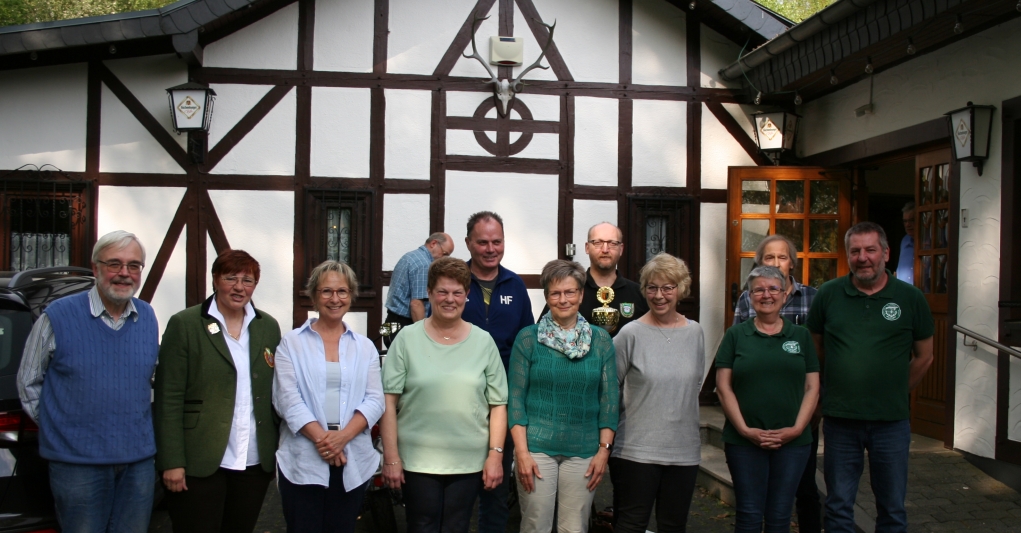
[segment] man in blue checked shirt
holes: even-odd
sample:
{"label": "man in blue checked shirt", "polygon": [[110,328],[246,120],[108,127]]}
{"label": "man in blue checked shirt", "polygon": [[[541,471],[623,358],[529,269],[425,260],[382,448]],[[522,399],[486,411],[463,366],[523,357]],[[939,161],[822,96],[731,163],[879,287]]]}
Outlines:
{"label": "man in blue checked shirt", "polygon": [[[788,278],[786,300],[780,312],[781,316],[798,325],[804,326],[810,308],[817,291],[814,287],[800,284],[792,273],[800,272],[797,268],[797,250],[792,240],[780,235],[771,235],[762,240],[756,249],[755,264],[776,267]],[[821,508],[815,476],[819,438],[818,419],[814,419],[812,425],[813,440],[811,453],[796,494],[796,506],[800,531],[804,533],[819,533],[821,529]],[[756,314],[752,307],[747,289],[739,298],[734,316],[735,325],[753,318]]]}
{"label": "man in blue checked shirt", "polygon": [[[429,311],[427,284],[429,266],[434,260],[451,254],[454,248],[453,239],[448,235],[440,231],[429,236],[423,245],[403,255],[394,268],[386,302],[387,314],[385,323],[395,323],[405,326],[424,319]],[[389,347],[398,332],[384,337],[385,346]]]}

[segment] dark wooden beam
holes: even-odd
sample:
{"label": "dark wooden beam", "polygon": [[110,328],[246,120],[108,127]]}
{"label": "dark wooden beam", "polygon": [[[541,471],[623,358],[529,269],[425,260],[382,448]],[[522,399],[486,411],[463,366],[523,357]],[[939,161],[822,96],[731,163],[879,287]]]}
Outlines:
{"label": "dark wooden beam", "polygon": [[771,164],[768,158],[759,152],[756,144],[741,126],[737,122],[731,114],[718,102],[707,102],[706,106],[709,110],[739,144],[742,148],[757,165],[767,165]]}
{"label": "dark wooden beam", "polygon": [[255,104],[238,123],[234,125],[228,133],[209,151],[203,166],[207,172],[212,169],[249,133],[255,128],[258,124],[284,97],[292,88],[291,86],[275,86],[268,91],[259,102]]}
{"label": "dark wooden beam", "polygon": [[447,129],[456,130],[468,130],[480,132],[491,131],[496,131],[504,126],[508,132],[537,133],[560,133],[561,122],[553,121],[521,120],[514,119],[510,120],[497,118],[453,117],[446,117]]}
{"label": "dark wooden beam", "polygon": [[162,243],[157,253],[148,267],[148,274],[137,298],[150,303],[160,282],[186,223],[188,214],[185,201],[189,195],[185,194],[180,202]]}
{"label": "dark wooden beam", "polygon": [[[543,47],[549,39],[549,30],[545,27],[538,11],[531,0],[515,0],[539,47]],[[555,41],[548,46],[545,58],[548,62],[558,80],[565,81],[571,81],[574,79],[569,70],[557,46]]]}
{"label": "dark wooden beam", "polygon": [[99,173],[100,159],[102,88],[102,75],[99,69],[100,63],[96,61],[90,61],[88,65],[87,84],[86,146],[86,161],[85,170],[87,175],[94,176]]}
{"label": "dark wooden beam", "polygon": [[476,15],[480,18],[485,17],[491,10],[496,0],[478,0],[475,6],[467,16],[464,22],[448,48],[442,57],[433,73],[432,78],[448,76],[450,72],[456,63],[462,56],[466,47],[470,44],[473,30],[472,26]]}
{"label": "dark wooden beam", "polygon": [[540,174],[561,174],[561,164],[559,160],[537,159],[511,157],[503,158],[476,156],[455,156],[451,155],[446,157],[445,168],[451,170],[478,172],[506,172]]}
{"label": "dark wooden beam", "polygon": [[220,220],[216,212],[215,207],[207,190],[203,190],[200,194],[201,213],[205,220],[207,232],[217,255],[227,250],[231,249]]}
{"label": "dark wooden beam", "polygon": [[100,62],[96,62],[94,67],[103,82],[124,105],[135,118],[164,149],[171,158],[183,169],[187,170],[192,164],[185,151],[170,134],[152,115],[119,79],[104,65]]}
{"label": "dark wooden beam", "polygon": [[446,139],[447,122],[446,111],[446,92],[439,88],[431,93],[431,133],[430,156],[430,233],[444,231],[445,205],[445,179]]}

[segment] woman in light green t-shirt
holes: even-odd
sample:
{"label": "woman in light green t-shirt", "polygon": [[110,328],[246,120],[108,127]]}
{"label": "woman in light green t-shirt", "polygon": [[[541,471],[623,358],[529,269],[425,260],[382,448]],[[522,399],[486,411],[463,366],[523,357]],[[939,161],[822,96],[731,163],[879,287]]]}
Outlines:
{"label": "woman in light green t-shirt", "polygon": [[470,283],[470,268],[462,260],[446,257],[435,261],[428,271],[428,290],[432,313],[429,318],[404,328],[390,347],[383,369],[383,386],[387,406],[380,423],[384,449],[384,479],[389,487],[403,489],[409,533],[467,532],[473,505],[480,487],[490,491],[503,481],[502,450],[507,428],[507,378],[497,347],[487,332],[461,319]]}

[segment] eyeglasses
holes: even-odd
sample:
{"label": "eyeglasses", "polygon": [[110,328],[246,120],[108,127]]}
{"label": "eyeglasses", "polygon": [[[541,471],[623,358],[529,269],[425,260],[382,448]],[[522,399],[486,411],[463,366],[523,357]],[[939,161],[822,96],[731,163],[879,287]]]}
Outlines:
{"label": "eyeglasses", "polygon": [[335,294],[339,299],[344,300],[348,299],[352,295],[348,289],[337,289],[327,288],[316,291],[325,299],[331,299]]}
{"label": "eyeglasses", "polygon": [[548,299],[553,300],[560,300],[562,296],[570,300],[576,298],[580,292],[578,289],[571,289],[563,291],[553,291],[548,293]]}
{"label": "eyeglasses", "polygon": [[673,294],[677,287],[676,285],[666,285],[662,286],[646,286],[646,294],[651,297],[655,295],[660,292],[665,296]]}
{"label": "eyeglasses", "polygon": [[589,240],[588,244],[596,248],[601,248],[605,246],[609,247],[611,249],[615,249],[623,245],[622,241],[597,240]]}
{"label": "eyeglasses", "polygon": [[97,264],[102,264],[108,273],[119,273],[123,268],[127,267],[128,272],[131,274],[139,274],[144,266],[142,263],[137,262],[133,262],[125,264],[119,261],[96,261]]}
{"label": "eyeglasses", "polygon": [[248,277],[226,276],[221,278],[224,282],[231,286],[235,285],[240,281],[244,287],[251,287],[255,286],[257,282],[254,278]]}
{"label": "eyeglasses", "polygon": [[782,289],[779,287],[772,286],[770,287],[759,287],[751,290],[750,293],[757,297],[762,297],[767,291],[770,295],[775,296],[781,293]]}

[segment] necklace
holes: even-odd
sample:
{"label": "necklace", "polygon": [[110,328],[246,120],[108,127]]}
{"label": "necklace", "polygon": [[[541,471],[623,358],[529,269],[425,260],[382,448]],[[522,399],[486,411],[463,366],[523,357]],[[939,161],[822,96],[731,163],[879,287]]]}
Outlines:
{"label": "necklace", "polygon": [[[664,326],[657,325],[656,328],[667,341],[669,344],[671,341],[671,337],[668,337],[663,330],[669,328],[674,328],[679,323],[680,319],[680,314],[678,314],[673,324],[669,324]],[[655,318],[652,319],[655,320]]]}
{"label": "necklace", "polygon": [[231,333],[230,332],[228,327],[227,331],[228,335],[236,341],[238,341],[240,340],[241,332],[236,336]]}
{"label": "necklace", "polygon": [[758,330],[765,334],[769,335],[773,335],[779,333],[783,328],[783,324],[782,320],[777,323],[779,324],[770,325],[768,326],[758,319],[757,315],[753,320],[755,325]]}
{"label": "necklace", "polygon": [[444,340],[449,341],[453,339],[458,336],[458,329],[460,328],[460,324],[454,325],[454,332],[449,335],[451,336],[444,335],[440,329],[434,322],[430,321],[430,325],[439,336]]}

